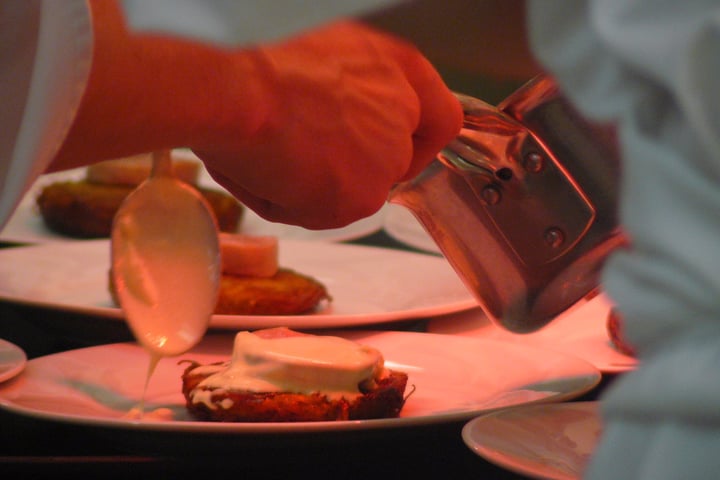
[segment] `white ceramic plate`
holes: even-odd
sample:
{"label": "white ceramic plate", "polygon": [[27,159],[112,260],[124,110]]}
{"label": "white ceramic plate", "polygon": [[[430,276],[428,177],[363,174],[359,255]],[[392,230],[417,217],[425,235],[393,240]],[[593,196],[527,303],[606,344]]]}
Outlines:
{"label": "white ceramic plate", "polygon": [[384,218],[383,227],[386,233],[396,240],[400,242],[418,249],[433,253],[441,253],[439,248],[435,242],[411,212],[405,207],[394,204],[387,204],[384,209]]}
{"label": "white ceramic plate", "polygon": [[599,416],[599,404],[595,402],[570,402],[556,404],[525,406],[487,414],[470,421],[463,429],[462,436],[464,441],[469,448],[480,456],[504,468],[536,478],[555,480],[573,480],[582,478],[582,474],[599,440],[602,428]]}
{"label": "white ceramic plate", "polygon": [[3,382],[12,378],[19,374],[25,367],[27,360],[25,352],[20,348],[12,343],[2,339],[0,339],[0,382]]}
{"label": "white ceramic plate", "polygon": [[[314,277],[326,285],[333,302],[325,304],[315,313],[295,316],[260,316],[214,315],[210,326],[215,328],[250,329],[284,325],[294,328],[322,328],[364,325],[413,318],[421,318],[473,308],[478,304],[445,260],[434,256],[382,248],[320,242],[281,239],[279,243],[279,264]],[[26,304],[112,318],[122,318],[122,312],[112,302],[108,289],[110,245],[109,240],[90,240],[17,247],[0,250],[0,299]]]}
{"label": "white ceramic plate", "polygon": [[596,366],[599,370],[609,373],[623,372],[633,369],[637,366],[637,360],[618,351],[611,345],[606,328],[607,318],[611,305],[607,298],[601,294],[588,301],[583,301],[558,317],[539,331],[523,335],[514,334],[495,325],[478,309],[432,319],[428,325],[428,332],[451,334],[501,340],[524,345],[531,345],[556,350],[583,358]]}
{"label": "white ceramic plate", "polygon": [[150,412],[161,407],[170,409],[173,414],[170,420],[129,420],[123,416],[140,402],[150,356],[134,343],[119,343],[63,352],[30,360],[23,375],[0,386],[0,407],[22,415],[86,425],[123,429],[222,434],[271,434],[324,432],[392,428],[468,420],[482,413],[509,406],[562,400],[575,397],[593,388],[600,381],[600,373],[589,363],[563,354],[484,340],[409,332],[345,331],[336,334],[379,349],[383,353],[387,367],[407,372],[414,390],[407,400],[399,418],[358,421],[284,423],[221,423],[193,421],[186,412],[181,391],[181,374],[186,365],[177,363],[182,359],[193,359],[203,363],[225,360],[231,355],[233,334],[208,336],[195,350],[179,357],[161,360],[149,383],[145,400],[145,411]]}
{"label": "white ceramic plate", "polygon": [[[0,232],[0,241],[13,243],[30,244],[74,241],[76,239],[58,234],[47,228],[37,210],[35,199],[44,186],[53,182],[72,179],[82,179],[85,175],[85,167],[61,172],[43,175],[35,183],[24,197],[5,227]],[[342,228],[322,230],[310,230],[291,225],[268,222],[249,209],[245,209],[244,216],[238,230],[250,235],[274,235],[280,238],[332,241],[343,241],[363,237],[381,229],[384,221],[385,209],[383,208],[375,214]],[[220,190],[225,190],[212,179],[202,165],[198,184],[203,186]],[[196,158],[188,151],[179,151],[174,154],[187,158]]]}

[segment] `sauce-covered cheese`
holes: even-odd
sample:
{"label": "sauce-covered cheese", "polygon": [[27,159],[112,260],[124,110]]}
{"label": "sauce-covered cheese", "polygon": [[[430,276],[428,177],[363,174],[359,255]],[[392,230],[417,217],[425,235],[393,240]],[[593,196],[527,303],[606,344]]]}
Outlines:
{"label": "sauce-covered cheese", "polygon": [[[342,338],[333,336],[305,335],[266,339],[249,332],[241,332],[236,335],[232,357],[229,364],[197,367],[192,373],[213,373],[198,386],[232,391],[313,393],[318,392],[333,398],[344,397],[350,399],[360,396],[359,383],[379,377],[384,371],[384,360],[379,350]],[[210,391],[198,387],[193,394],[193,401],[210,404]]]}

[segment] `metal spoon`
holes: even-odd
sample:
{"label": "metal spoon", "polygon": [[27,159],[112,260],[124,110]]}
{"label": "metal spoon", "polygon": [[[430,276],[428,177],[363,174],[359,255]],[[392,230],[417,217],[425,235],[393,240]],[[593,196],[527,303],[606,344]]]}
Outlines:
{"label": "metal spoon", "polygon": [[152,369],[160,357],[178,355],[186,352],[201,340],[206,331],[217,301],[221,269],[217,222],[207,202],[197,190],[173,177],[170,151],[154,152],[151,176],[126,198],[115,216],[111,237],[112,280],[121,306],[131,329],[138,342],[151,353]]}

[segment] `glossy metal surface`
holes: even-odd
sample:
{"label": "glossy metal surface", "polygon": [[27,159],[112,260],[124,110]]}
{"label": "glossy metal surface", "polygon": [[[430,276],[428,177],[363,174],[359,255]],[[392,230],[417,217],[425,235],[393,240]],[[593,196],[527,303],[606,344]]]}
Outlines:
{"label": "glossy metal surface", "polygon": [[445,148],[428,168],[413,180],[396,186],[389,200],[406,207],[417,217],[492,320],[511,331],[526,332],[535,331],[597,288],[600,266],[609,252],[624,241],[617,224],[616,205],[619,162],[616,153],[601,131],[583,121],[560,93],[552,79],[538,76],[495,108],[475,98],[459,95],[465,114],[464,126],[458,137]]}

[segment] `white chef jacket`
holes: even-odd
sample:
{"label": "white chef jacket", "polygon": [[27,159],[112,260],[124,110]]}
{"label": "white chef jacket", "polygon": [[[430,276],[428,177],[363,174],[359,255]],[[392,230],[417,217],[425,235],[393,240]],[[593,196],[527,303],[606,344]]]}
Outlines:
{"label": "white chef jacket", "polygon": [[45,169],[62,144],[76,112],[86,84],[92,55],[92,32],[89,13],[84,0],[45,1],[39,0],[1,0],[0,5],[0,107],[0,220],[0,227],[5,223],[29,186]]}
{"label": "white chef jacket", "polygon": [[400,3],[400,0],[210,0],[206,1],[190,0],[122,0],[127,12],[129,22],[135,29],[177,33],[216,43],[235,45],[274,40],[343,16],[359,15],[382,6]]}
{"label": "white chef jacket", "polygon": [[604,399],[605,434],[586,477],[593,479],[715,479],[720,473],[720,3],[716,0],[575,0],[562,2],[539,1],[532,3],[529,15],[532,42],[542,63],[555,75],[566,92],[589,118],[618,120],[620,145],[623,155],[620,218],[632,241],[632,248],[612,255],[604,271],[604,288],[625,315],[626,336],[640,352],[641,366],[614,385]]}

